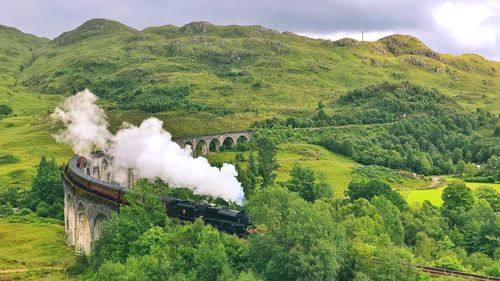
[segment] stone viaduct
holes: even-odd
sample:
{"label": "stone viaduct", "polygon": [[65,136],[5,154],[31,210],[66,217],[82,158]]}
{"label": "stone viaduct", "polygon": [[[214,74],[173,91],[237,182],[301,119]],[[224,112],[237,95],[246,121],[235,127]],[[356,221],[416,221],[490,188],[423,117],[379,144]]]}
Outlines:
{"label": "stone viaduct", "polygon": [[[102,223],[111,217],[112,213],[118,211],[120,205],[114,201],[90,192],[81,186],[78,179],[90,180],[91,179],[102,179],[103,184],[110,179],[110,173],[108,169],[110,162],[109,157],[98,157],[79,166],[75,170],[75,158],[71,159],[63,174],[64,194],[64,211],[65,229],[67,244],[78,248],[82,248],[86,253],[90,253],[92,242],[98,239],[101,231]],[[67,169],[72,169],[78,173],[69,179]]]}
{"label": "stone viaduct", "polygon": [[194,156],[202,156],[207,155],[210,151],[215,152],[219,151],[219,150],[222,145],[232,147],[241,142],[249,142],[255,132],[245,131],[240,132],[230,132],[221,134],[200,136],[195,136],[183,138],[173,138],[173,141],[177,143],[182,147],[191,146]]}
{"label": "stone viaduct", "polygon": [[[111,170],[113,160],[110,156],[101,153],[94,155],[93,159],[86,159],[82,161],[80,157],[74,157],[68,163],[63,173],[64,195],[64,211],[65,229],[67,244],[84,250],[87,254],[91,251],[93,241],[97,240],[101,232],[102,223],[111,217],[113,213],[119,210],[120,203],[113,199],[109,194],[118,194],[132,185],[133,175],[129,174],[128,187],[122,186],[115,182]],[[217,135],[201,136],[174,139],[182,148],[189,144],[193,149],[193,156],[200,155],[206,155],[211,151],[218,151],[222,145],[233,146],[239,142],[249,142],[254,132],[232,132]]]}

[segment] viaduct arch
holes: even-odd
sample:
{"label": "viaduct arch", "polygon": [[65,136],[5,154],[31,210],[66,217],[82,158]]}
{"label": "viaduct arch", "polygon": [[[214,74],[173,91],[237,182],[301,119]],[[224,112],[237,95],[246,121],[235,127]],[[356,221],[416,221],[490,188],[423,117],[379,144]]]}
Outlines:
{"label": "viaduct arch", "polygon": [[236,145],[238,143],[245,142],[249,142],[252,138],[255,132],[245,131],[239,132],[231,132],[219,134],[211,135],[199,136],[195,136],[183,138],[174,138],[173,141],[177,143],[182,147],[190,146],[193,151],[193,156],[202,156],[206,155],[210,152],[215,152],[219,151],[222,145],[226,145],[231,147]]}
{"label": "viaduct arch", "polygon": [[[85,184],[91,181],[95,185],[103,189],[117,189],[124,188],[115,182],[110,167],[112,167],[113,159],[108,155],[101,153],[97,153],[93,159],[88,159],[82,163],[78,162],[79,157],[75,157],[70,160],[63,173],[64,197],[64,214],[66,241],[68,245],[83,249],[87,254],[91,252],[93,242],[99,238],[102,228],[103,222],[110,218],[114,212],[119,211],[119,203],[104,196],[90,192],[85,188]],[[222,145],[235,145],[239,142],[249,142],[255,132],[233,132],[216,135],[200,136],[195,136],[186,138],[172,139],[182,147],[189,145],[193,148],[193,156],[200,155],[205,155],[212,151],[218,151]],[[132,180],[132,174],[128,178]]]}

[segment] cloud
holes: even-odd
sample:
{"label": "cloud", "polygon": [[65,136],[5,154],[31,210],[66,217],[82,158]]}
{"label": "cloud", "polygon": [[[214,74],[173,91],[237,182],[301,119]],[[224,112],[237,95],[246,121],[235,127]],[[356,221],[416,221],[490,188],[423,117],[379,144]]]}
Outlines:
{"label": "cloud", "polygon": [[306,36],[312,38],[318,38],[332,40],[336,40],[344,38],[351,38],[359,41],[363,40],[366,41],[375,41],[379,39],[397,33],[388,29],[387,31],[381,31],[357,32],[338,32],[322,34],[310,33],[300,33],[301,35]]}
{"label": "cloud", "polygon": [[475,52],[493,58],[500,59],[499,32],[500,3],[496,0],[386,0],[382,1],[364,0],[255,0],[251,1],[235,0],[185,0],[181,1],[169,0],[158,1],[154,0],[77,0],[73,1],[53,0],[15,0],[0,3],[0,15],[1,23],[17,27],[28,32],[53,38],[62,32],[72,29],[91,18],[102,17],[116,20],[140,29],[148,26],[169,24],[180,25],[193,21],[205,20],[217,24],[261,25],[281,31],[290,31],[315,37],[336,38],[344,34],[355,36],[364,31],[368,40],[391,32],[415,35],[436,51],[457,54]]}
{"label": "cloud", "polygon": [[436,8],[433,12],[433,18],[435,22],[436,29],[435,33],[447,38],[457,46],[455,48],[467,52],[476,50],[480,50],[488,55],[496,56],[500,55],[490,51],[498,50],[500,46],[500,7],[499,3],[491,2],[487,1],[482,3],[473,1],[467,2],[455,2],[447,1]]}

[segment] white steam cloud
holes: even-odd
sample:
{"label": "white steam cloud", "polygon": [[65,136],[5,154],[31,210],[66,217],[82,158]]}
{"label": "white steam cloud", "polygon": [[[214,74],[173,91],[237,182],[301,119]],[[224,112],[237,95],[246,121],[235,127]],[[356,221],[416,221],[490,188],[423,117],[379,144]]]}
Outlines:
{"label": "white steam cloud", "polygon": [[57,107],[52,115],[53,118],[61,121],[64,125],[65,129],[60,131],[55,137],[58,142],[63,142],[71,145],[75,153],[88,158],[93,149],[104,150],[108,147],[108,143],[112,138],[112,134],[108,131],[107,126],[106,116],[103,110],[95,104],[97,97],[88,90],[84,90],[65,100],[61,107]]}
{"label": "white steam cloud", "polygon": [[186,187],[192,189],[195,194],[209,195],[215,197],[220,197],[227,201],[241,203],[244,198],[243,188],[236,178],[237,172],[234,166],[230,164],[225,164],[220,168],[210,166],[206,158],[201,157],[193,158],[191,147],[182,148],[173,141],[170,133],[162,129],[163,122],[155,118],[145,119],[139,127],[125,123],[123,128],[114,135],[107,130],[107,124],[105,112],[95,104],[96,96],[86,89],[67,99],[61,107],[56,109],[52,117],[63,122],[65,128],[55,136],[56,140],[62,142],[70,144],[73,148],[74,152],[80,155],[89,157],[92,151],[96,149],[102,150],[110,154],[114,159],[112,169],[116,181],[126,184],[129,168],[133,171],[134,177],[141,178],[154,179],[158,177],[173,187]]}

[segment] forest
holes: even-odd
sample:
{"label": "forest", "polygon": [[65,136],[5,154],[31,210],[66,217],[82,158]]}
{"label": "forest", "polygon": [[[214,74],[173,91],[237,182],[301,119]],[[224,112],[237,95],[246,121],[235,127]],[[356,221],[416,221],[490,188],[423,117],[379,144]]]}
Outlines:
{"label": "forest", "polygon": [[164,216],[163,207],[155,193],[169,193],[168,185],[141,182],[129,196],[131,204],[125,207],[106,224],[90,258],[81,257],[72,269],[96,280],[219,280],[427,280],[425,275],[409,265],[423,264],[499,277],[498,256],[500,221],[495,213],[499,211],[500,194],[492,188],[482,188],[473,192],[461,182],[451,182],[442,193],[443,205],[439,208],[426,201],[416,208],[410,208],[402,196],[380,180],[353,180],[345,193],[346,198],[333,198],[329,188],[316,177],[312,169],[294,166],[288,182],[278,183],[274,180],[276,166],[273,144],[264,138],[257,142],[268,143],[249,159],[247,177],[246,184],[255,183],[246,187],[247,201],[243,208],[250,214],[258,231],[243,239],[220,232],[200,221],[184,224]]}
{"label": "forest", "polygon": [[[402,169],[422,174],[457,174],[473,181],[492,181],[500,179],[499,161],[500,147],[497,133],[500,129],[498,116],[479,109],[473,112],[469,112],[449,98],[441,94],[437,90],[413,85],[408,83],[396,84],[384,83],[354,90],[342,96],[333,106],[338,113],[331,115],[325,114],[325,105],[319,101],[316,114],[310,118],[269,119],[254,123],[253,127],[272,135],[278,140],[303,139],[323,146],[335,152],[353,158],[360,163],[370,165],[379,165],[394,169]],[[323,130],[306,130],[309,128],[326,128]],[[475,165],[481,165],[482,169],[478,170]]]}

